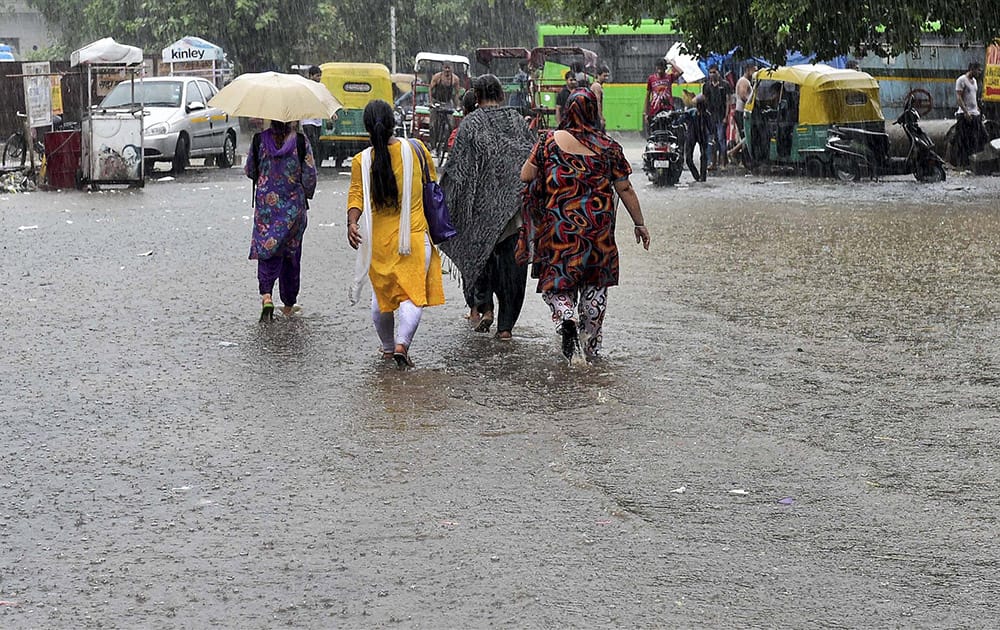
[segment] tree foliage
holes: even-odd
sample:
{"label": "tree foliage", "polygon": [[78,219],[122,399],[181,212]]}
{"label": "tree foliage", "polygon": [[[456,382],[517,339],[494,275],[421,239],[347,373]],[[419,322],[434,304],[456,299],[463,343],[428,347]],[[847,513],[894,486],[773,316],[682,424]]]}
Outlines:
{"label": "tree foliage", "polygon": [[990,41],[1000,35],[1000,4],[994,0],[855,0],[848,2],[809,0],[723,0],[716,2],[701,0],[639,0],[627,3],[610,0],[527,0],[540,11],[558,15],[566,23],[585,25],[599,32],[602,25],[620,23],[637,24],[643,18],[670,19],[683,33],[688,50],[692,52],[726,52],[738,46],[743,57],[760,56],[775,62],[783,62],[787,51],[800,51],[826,60],[846,53],[861,56],[869,52],[886,56],[915,50],[928,27],[943,36],[955,36],[968,43]]}
{"label": "tree foliage", "polygon": [[[179,38],[190,35],[200,36],[222,47],[242,71],[287,70],[290,65],[342,61],[371,61],[390,64],[390,7],[394,0],[304,0],[294,3],[272,0],[177,0],[167,3],[157,0],[28,0],[61,34],[61,44],[71,51],[103,37],[114,37],[117,41],[142,47],[147,55],[154,54]],[[535,13],[518,0],[418,0],[397,4],[397,57],[401,70],[410,67],[415,53],[420,50],[464,54],[479,46],[530,46],[534,39]]]}

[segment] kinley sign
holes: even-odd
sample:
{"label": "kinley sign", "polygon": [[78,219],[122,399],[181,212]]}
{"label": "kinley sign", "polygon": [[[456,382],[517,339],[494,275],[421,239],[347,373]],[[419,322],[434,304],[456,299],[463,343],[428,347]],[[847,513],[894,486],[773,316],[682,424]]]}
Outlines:
{"label": "kinley sign", "polygon": [[221,48],[200,38],[194,37],[186,37],[179,40],[170,46],[162,50],[162,62],[169,63],[199,62],[208,61],[220,61],[225,58]]}

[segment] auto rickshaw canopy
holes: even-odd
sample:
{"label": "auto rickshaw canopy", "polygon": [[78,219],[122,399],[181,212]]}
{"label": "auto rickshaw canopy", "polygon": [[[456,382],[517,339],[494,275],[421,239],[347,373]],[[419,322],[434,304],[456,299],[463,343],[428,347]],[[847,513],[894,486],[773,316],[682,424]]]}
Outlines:
{"label": "auto rickshaw canopy", "polygon": [[755,92],[746,108],[751,112],[757,105],[758,100],[765,98],[758,88],[765,80],[798,86],[797,90],[782,86],[780,99],[790,92],[798,91],[798,123],[805,125],[824,125],[861,122],[884,121],[879,98],[879,83],[870,75],[861,71],[834,68],[823,63],[791,66],[781,66],[774,69],[763,69],[755,73]]}
{"label": "auto rickshaw canopy", "polygon": [[392,104],[393,100],[392,82],[389,70],[384,64],[370,63],[329,62],[319,65],[322,72],[321,81],[344,107],[349,110],[362,110],[371,100],[380,99]]}

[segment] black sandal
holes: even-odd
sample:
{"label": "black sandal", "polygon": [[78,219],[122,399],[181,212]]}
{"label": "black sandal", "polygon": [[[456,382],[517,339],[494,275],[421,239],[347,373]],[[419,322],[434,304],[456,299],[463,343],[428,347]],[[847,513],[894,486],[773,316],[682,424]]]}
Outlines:
{"label": "black sandal", "polygon": [[488,333],[495,319],[491,316],[487,317],[483,316],[480,320],[478,324],[474,328],[474,332],[484,333]]}
{"label": "black sandal", "polygon": [[273,302],[263,302],[259,322],[271,321],[274,319],[274,306]]}
{"label": "black sandal", "polygon": [[571,320],[565,320],[560,327],[559,331],[562,337],[562,353],[567,360],[571,360],[575,351],[578,346],[577,326],[575,321]]}
{"label": "black sandal", "polygon": [[393,358],[396,363],[398,370],[405,370],[409,368],[415,367],[415,366],[408,356],[408,349],[403,352],[393,352]]}

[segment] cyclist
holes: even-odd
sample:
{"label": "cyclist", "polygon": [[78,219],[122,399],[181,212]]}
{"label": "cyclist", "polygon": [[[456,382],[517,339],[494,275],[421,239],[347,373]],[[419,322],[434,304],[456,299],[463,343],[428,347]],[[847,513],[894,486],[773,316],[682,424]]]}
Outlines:
{"label": "cyclist", "polygon": [[438,144],[446,141],[452,130],[453,119],[452,112],[459,107],[459,92],[461,85],[461,80],[453,71],[451,65],[446,63],[441,71],[433,76],[429,85],[429,90],[432,114],[431,123],[431,131],[432,148],[436,148]]}

